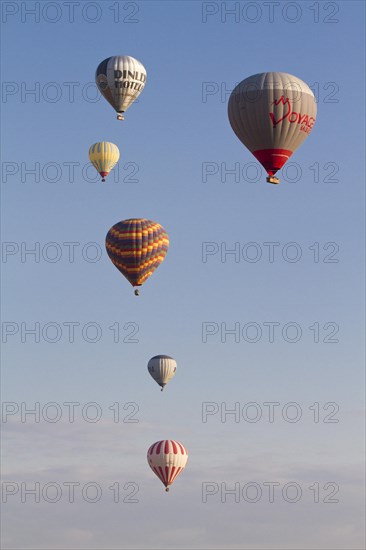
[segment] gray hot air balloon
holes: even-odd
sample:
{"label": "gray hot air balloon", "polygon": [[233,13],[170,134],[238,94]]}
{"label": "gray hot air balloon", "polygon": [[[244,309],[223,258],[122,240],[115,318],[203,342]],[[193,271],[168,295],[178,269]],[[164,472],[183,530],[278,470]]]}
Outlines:
{"label": "gray hot air balloon", "polygon": [[95,79],[98,87],[101,93],[117,112],[117,119],[122,120],[124,119],[123,113],[125,112],[141,93],[146,83],[146,71],[142,63],[130,56],[114,56],[106,59],[100,63],[96,71]]}
{"label": "gray hot air balloon", "polygon": [[304,141],[311,131],[315,122],[317,107],[313,92],[305,82],[290,74],[279,72],[268,72],[254,75],[247,78],[235,87],[229,99],[228,110],[229,121],[235,134],[263,166],[269,175],[267,179],[268,183],[279,183],[279,179],[273,176],[285,163],[293,153]]}
{"label": "gray hot air balloon", "polygon": [[164,387],[171,379],[175,374],[177,366],[176,361],[172,357],[165,355],[158,355],[151,358],[148,363],[148,370],[150,374],[154,379],[161,387],[163,392]]}

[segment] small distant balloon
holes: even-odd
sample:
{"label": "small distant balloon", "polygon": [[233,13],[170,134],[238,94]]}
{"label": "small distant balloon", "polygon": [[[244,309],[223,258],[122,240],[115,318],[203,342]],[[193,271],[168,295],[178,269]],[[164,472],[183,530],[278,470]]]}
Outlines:
{"label": "small distant balloon", "polygon": [[177,441],[173,440],[160,440],[149,447],[147,454],[147,459],[150,467],[166,488],[166,491],[169,491],[169,487],[181,473],[187,464],[188,457],[188,453],[185,447]]}
{"label": "small distant balloon", "polygon": [[97,68],[95,78],[98,89],[106,100],[110,103],[117,113],[117,120],[124,120],[124,113],[138,97],[144,88],[147,76],[145,68],[141,62],[130,56],[112,56],[101,62]]}
{"label": "small distant balloon", "polygon": [[279,183],[279,179],[274,176],[309,135],[312,130],[316,119],[317,107],[313,92],[307,84],[295,76],[281,72],[268,72],[251,76],[245,79],[237,85],[231,94],[228,105],[228,115],[231,126],[238,138],[256,158],[268,173],[267,182],[272,183]]}
{"label": "small distant balloon", "polygon": [[[163,261],[168,251],[169,243],[169,239],[167,234],[163,227],[158,223],[144,218],[131,218],[117,223],[109,230],[106,236],[106,248],[108,255],[112,262],[133,287],[139,287],[144,283],[159,266]],[[135,288],[135,295],[139,295],[139,289]]]}
{"label": "small distant balloon", "polygon": [[176,372],[177,364],[175,360],[171,357],[167,355],[158,355],[151,358],[148,363],[148,370],[153,379],[161,386],[161,392],[167,383],[172,379]]}
{"label": "small distant balloon", "polygon": [[89,152],[89,158],[91,162],[96,169],[102,177],[102,182],[105,182],[105,179],[109,173],[117,163],[119,159],[120,155],[119,149],[116,145],[110,142],[97,142],[90,147]]}

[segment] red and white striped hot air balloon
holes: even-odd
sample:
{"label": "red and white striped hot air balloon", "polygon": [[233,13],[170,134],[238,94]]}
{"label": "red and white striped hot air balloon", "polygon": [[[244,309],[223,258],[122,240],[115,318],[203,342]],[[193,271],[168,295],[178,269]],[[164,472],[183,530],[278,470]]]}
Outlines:
{"label": "red and white striped hot air balloon", "polygon": [[254,75],[247,78],[238,84],[231,94],[228,105],[228,112],[229,120],[233,130],[239,139],[243,143],[262,165],[270,176],[266,179],[270,183],[279,183],[279,179],[273,176],[281,168],[294,152],[304,141],[312,130],[316,117],[317,107],[314,94],[306,83],[292,75],[280,72],[269,72]]}
{"label": "red and white striped hot air balloon", "polygon": [[188,455],[187,451],[183,445],[177,441],[173,440],[160,440],[149,447],[147,454],[147,459],[150,467],[162,482],[166,488],[166,491],[169,491],[169,487],[175,480],[185,467],[188,459]]}

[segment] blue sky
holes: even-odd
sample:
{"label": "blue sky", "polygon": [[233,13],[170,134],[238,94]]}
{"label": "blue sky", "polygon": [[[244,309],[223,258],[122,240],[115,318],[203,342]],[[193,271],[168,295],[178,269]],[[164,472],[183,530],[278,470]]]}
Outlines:
{"label": "blue sky", "polygon": [[[58,403],[63,413],[59,422],[21,420],[20,412],[9,417],[3,427],[5,482],[31,483],[96,482],[103,488],[103,497],[95,505],[77,498],[75,502],[21,502],[20,492],[4,503],[3,544],[5,548],[102,548],[363,549],[362,520],[364,277],[364,4],[360,2],[295,2],[293,9],[279,1],[272,22],[265,2],[239,2],[240,13],[224,16],[234,2],[107,2],[79,2],[72,23],[65,4],[26,2],[2,3],[2,142],[3,338],[2,398],[7,403]],[[255,160],[233,133],[227,118],[227,100],[234,85],[249,75],[266,71],[283,71],[298,76],[318,92],[318,116],[313,132],[293,157],[279,187],[266,184],[264,171],[255,182]],[[139,299],[107,258],[104,248],[105,234],[115,222],[131,217],[146,217],[162,224],[170,236],[170,248],[164,263],[143,287]],[[109,104],[94,94],[94,72],[100,60],[115,54],[136,56],[148,70],[146,87],[121,124]],[[258,503],[221,501],[220,492],[201,502],[203,483],[229,484],[255,482],[299,483],[304,496],[293,505],[280,498],[269,504],[266,492]],[[154,441],[167,438],[180,440],[189,450],[189,464],[168,495],[147,465],[145,452]],[[115,142],[120,150],[119,174],[101,184],[91,170],[85,173],[90,144],[104,140]],[[148,358],[161,353],[173,356],[178,362],[178,373],[162,395],[146,369]],[[255,402],[264,415],[257,423],[214,414],[202,423],[202,407],[208,402],[231,408]],[[74,423],[68,422],[64,402],[97,403],[103,415],[97,423],[88,422],[78,413]],[[278,402],[278,412],[289,402],[297,403],[303,416],[295,424],[283,418],[280,411],[272,424],[266,416],[266,402]],[[314,503],[310,484],[338,483],[339,503]],[[137,503],[113,503],[108,485],[138,483]],[[204,243],[216,243],[218,250],[239,247],[241,259],[216,254],[203,259]],[[136,422],[114,422],[110,405],[119,402],[122,418],[137,404]],[[288,322],[302,332],[298,342],[290,343],[281,334]],[[247,342],[242,335],[248,325],[261,332],[257,342]],[[256,263],[247,260],[248,242],[263,254]],[[287,245],[294,242],[302,257],[293,263],[285,255],[295,250]],[[39,322],[40,342],[23,331]],[[273,263],[268,260],[268,242],[277,243]],[[268,339],[268,323],[278,323],[272,344]],[[203,181],[206,162],[218,172]],[[319,402],[321,422],[314,422],[313,404]],[[232,336],[222,333],[235,327],[240,329],[239,342]],[[68,258],[69,242],[76,243],[73,263]],[[20,252],[39,246],[39,258]],[[69,323],[76,323],[74,342],[69,342]],[[40,9],[39,23],[24,9]],[[225,171],[240,166],[239,181]],[[323,422],[336,405],[335,423]],[[203,342],[206,322],[215,333]],[[98,261],[88,261],[88,252],[102,254]],[[120,342],[114,342],[114,328],[120,327]],[[135,342],[122,342],[133,329]],[[39,181],[25,170],[39,170]],[[336,342],[325,342],[337,328]],[[75,168],[73,182],[69,175],[70,162]],[[59,261],[48,261],[57,250]],[[316,325],[320,342],[313,342]],[[319,262],[313,259],[319,245]]]}

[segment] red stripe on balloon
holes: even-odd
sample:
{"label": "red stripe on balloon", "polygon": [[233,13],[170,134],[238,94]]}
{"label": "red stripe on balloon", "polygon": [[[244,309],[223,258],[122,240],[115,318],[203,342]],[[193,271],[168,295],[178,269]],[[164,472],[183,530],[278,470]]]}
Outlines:
{"label": "red stripe on balloon", "polygon": [[183,469],[182,467],[178,467],[176,472],[174,476],[173,478],[172,476],[171,483],[177,478],[177,477]]}
{"label": "red stripe on balloon", "polygon": [[159,455],[160,453],[161,447],[163,443],[163,441],[162,441],[158,442],[158,444],[156,450],[156,454]]}
{"label": "red stripe on balloon", "polygon": [[172,483],[172,481],[174,478],[174,474],[176,470],[176,467],[174,466],[173,465],[169,479],[169,483]]}
{"label": "red stripe on balloon", "polygon": [[159,476],[161,480],[164,484],[166,484],[166,480],[164,476],[164,473],[161,466],[158,467],[160,474]]}
{"label": "red stripe on balloon", "polygon": [[151,454],[149,455],[153,454],[154,450],[155,446],[156,448],[157,443],[157,442],[152,445],[151,446],[149,449],[148,454]]}
{"label": "red stripe on balloon", "polygon": [[176,442],[180,448],[181,452],[183,455],[186,454],[185,449],[179,442]]}
{"label": "red stripe on balloon", "polygon": [[178,453],[178,449],[175,441],[171,440],[173,441],[171,441],[173,449],[173,453],[176,454]]}
{"label": "red stripe on balloon", "polygon": [[164,452],[165,454],[169,454],[169,440],[167,440],[165,441]]}
{"label": "red stripe on balloon", "polygon": [[253,154],[256,158],[262,165],[270,176],[274,175],[277,171],[281,169],[293,153],[292,151],[278,148],[274,149],[266,149],[253,151]]}

